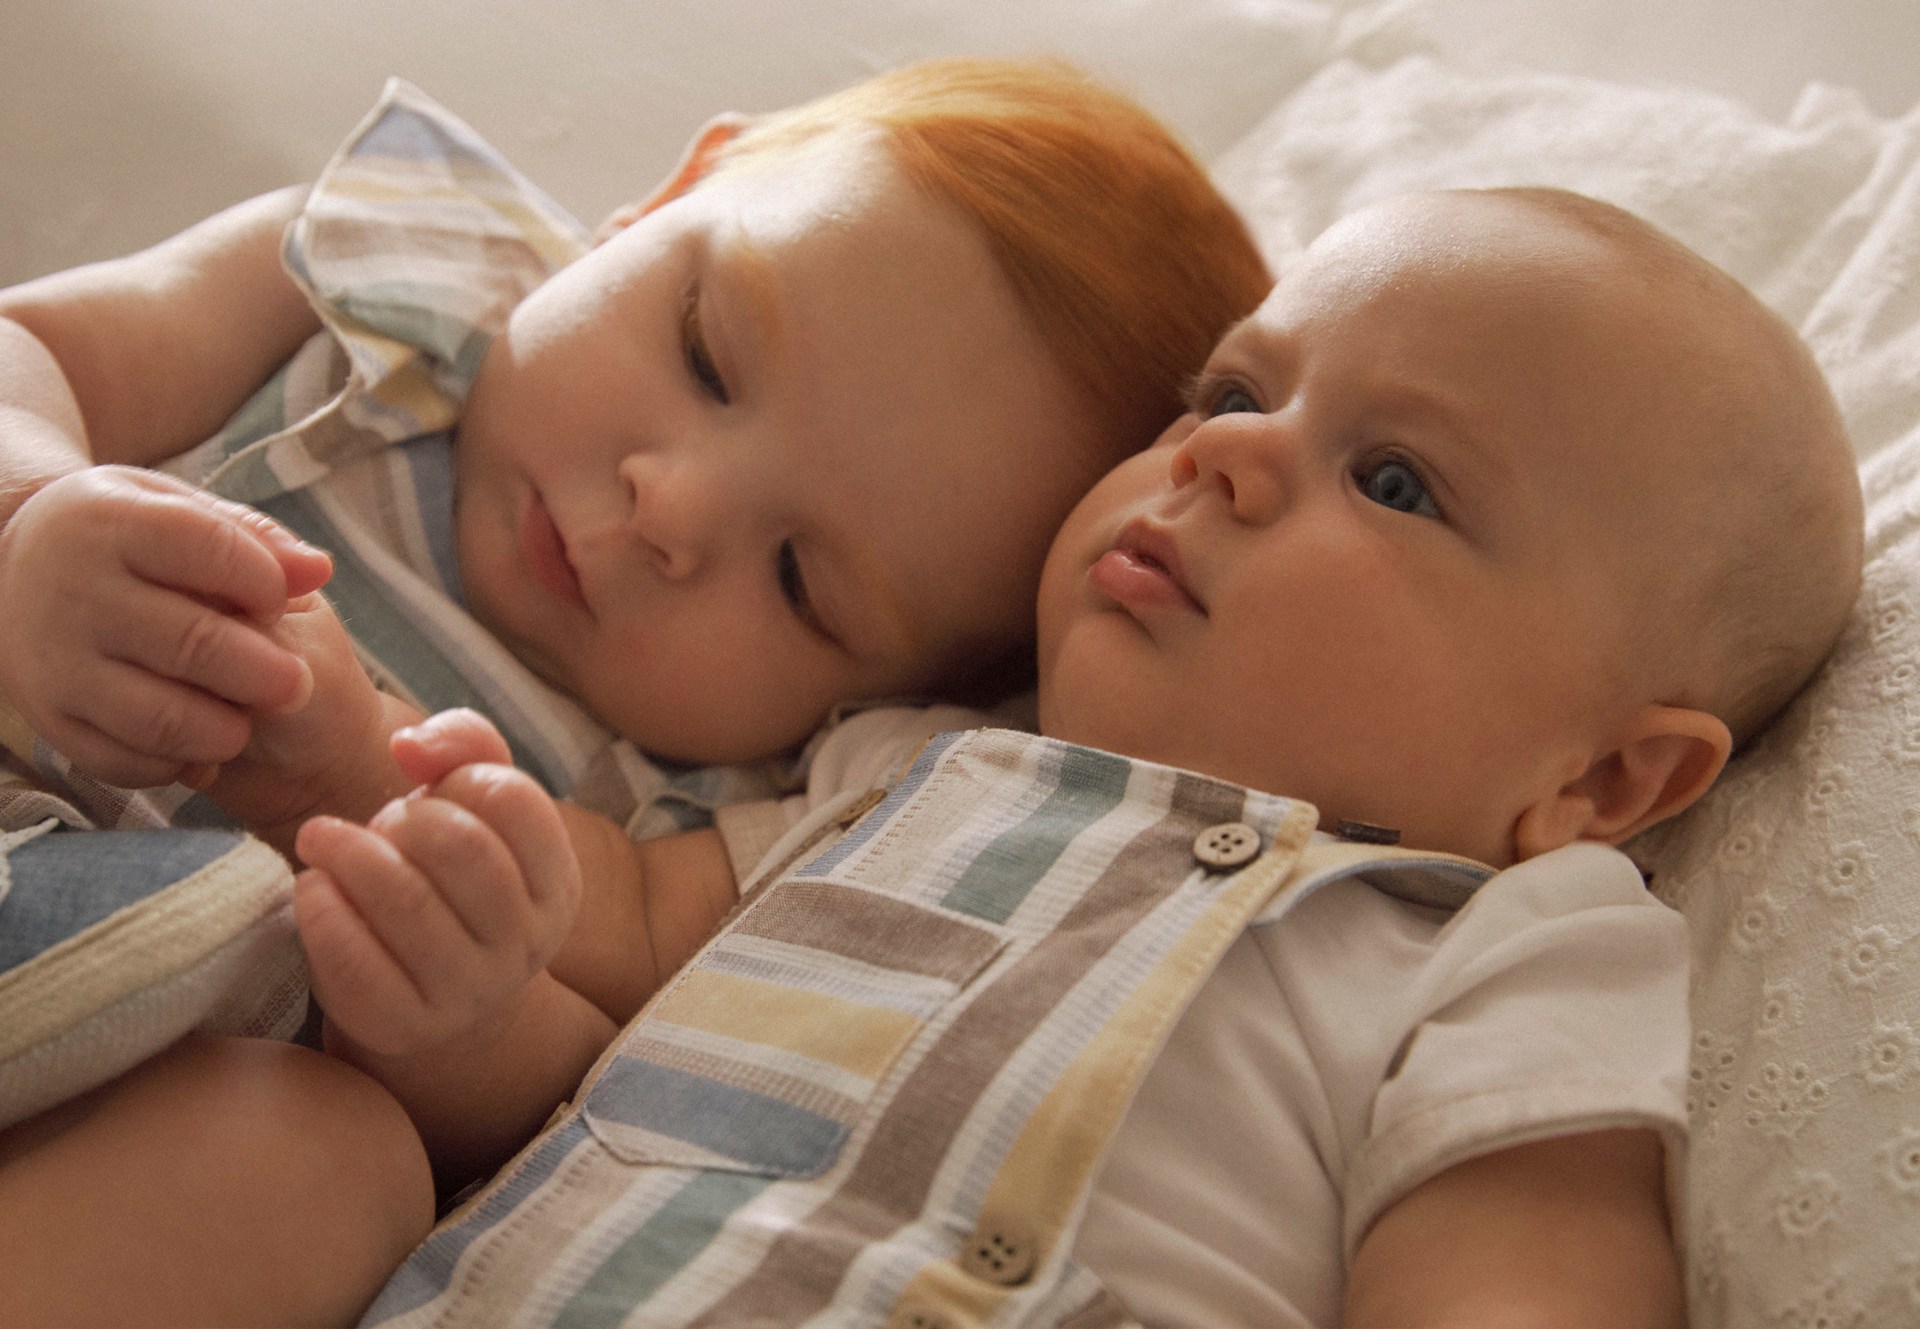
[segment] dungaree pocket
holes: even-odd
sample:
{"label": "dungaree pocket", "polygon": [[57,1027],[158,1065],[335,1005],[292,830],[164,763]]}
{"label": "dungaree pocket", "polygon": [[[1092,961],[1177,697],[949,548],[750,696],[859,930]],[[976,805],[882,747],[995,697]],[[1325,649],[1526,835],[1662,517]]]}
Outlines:
{"label": "dungaree pocket", "polygon": [[630,1163],[691,1167],[775,1177],[811,1177],[827,1171],[886,1075],[918,1033],[1006,947],[1006,930],[940,907],[920,904],[844,879],[786,879],[763,891],[625,1030],[586,1095],[582,1112],[588,1128],[614,1156]]}

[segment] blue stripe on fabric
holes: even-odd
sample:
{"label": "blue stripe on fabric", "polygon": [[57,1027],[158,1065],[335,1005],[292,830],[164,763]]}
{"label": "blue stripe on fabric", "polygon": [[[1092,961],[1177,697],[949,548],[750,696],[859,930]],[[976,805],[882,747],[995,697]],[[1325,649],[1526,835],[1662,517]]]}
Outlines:
{"label": "blue stripe on fabric", "polygon": [[927,781],[944,753],[965,734],[963,730],[938,733],[930,738],[906,774],[893,790],[846,835],[819,855],[803,864],[791,874],[797,877],[824,876],[834,871],[850,856],[865,845]]}
{"label": "blue stripe on fabric", "polygon": [[554,1329],[608,1329],[625,1323],[633,1309],[650,1297],[712,1242],[731,1215],[753,1200],[771,1183],[772,1179],[731,1173],[701,1173],[692,1178],[630,1237],[610,1253],[553,1321]]}
{"label": "blue stripe on fabric", "polygon": [[949,908],[996,923],[1004,923],[1060,856],[1068,844],[1094,822],[1111,812],[1124,797],[1132,763],[1111,754],[1081,747],[1064,747],[1055,787],[1041,805],[982,849],[941,902]]}
{"label": "blue stripe on fabric", "polygon": [[167,816],[168,824],[173,827],[203,830],[238,831],[245,829],[241,822],[202,794],[196,791]]}
{"label": "blue stripe on fabric", "polygon": [[467,608],[458,569],[454,519],[454,447],[451,434],[440,432],[409,441],[402,450],[418,499],[418,515],[435,576],[442,590],[463,610]]}
{"label": "blue stripe on fabric", "polygon": [[56,831],[15,846],[6,856],[12,889],[0,900],[0,972],[5,972],[94,925],[118,911],[152,897],[189,878],[234,849],[245,837],[238,832],[161,829]]}
{"label": "blue stripe on fabric", "polygon": [[457,1224],[435,1230],[394,1273],[360,1322],[363,1329],[399,1318],[434,1300],[449,1289],[459,1260],[468,1248],[497,1226],[547,1182],[575,1149],[592,1138],[583,1120],[577,1116],[542,1142],[493,1195]]}
{"label": "blue stripe on fabric", "polygon": [[566,766],[551,748],[539,742],[523,712],[505,697],[484,695],[453,663],[453,655],[437,637],[432,623],[396,603],[308,493],[296,491],[260,503],[261,509],[334,557],[334,571],[327,590],[353,638],[399,677],[429,713],[456,707],[471,707],[489,718],[506,738],[516,765],[537,777],[550,792],[563,797],[570,787]]}
{"label": "blue stripe on fabric", "polygon": [[350,148],[350,157],[387,157],[421,161],[466,161],[497,170],[503,160],[495,153],[451,135],[448,127],[425,117],[405,105],[389,105]]}
{"label": "blue stripe on fabric", "polygon": [[726,1157],[756,1172],[786,1176],[812,1176],[830,1167],[849,1131],[846,1125],[785,1101],[748,1089],[632,1057],[616,1057],[605,1069],[586,1100],[586,1112],[595,1119],[642,1128]]}
{"label": "blue stripe on fabric", "polygon": [[466,292],[414,282],[369,282],[352,290],[338,293],[332,302],[339,311],[364,326],[429,355],[442,370],[437,377],[451,395],[464,398],[492,337],[489,333],[446,308],[458,304]]}

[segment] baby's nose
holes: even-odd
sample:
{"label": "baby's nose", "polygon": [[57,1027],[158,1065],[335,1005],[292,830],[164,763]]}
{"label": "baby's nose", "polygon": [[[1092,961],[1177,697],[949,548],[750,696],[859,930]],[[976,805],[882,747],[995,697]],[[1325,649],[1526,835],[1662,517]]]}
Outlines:
{"label": "baby's nose", "polygon": [[621,463],[620,474],[627,491],[630,507],[629,528],[636,545],[659,574],[671,581],[695,576],[711,556],[711,550],[725,523],[724,484],[708,465],[657,455],[634,454]]}
{"label": "baby's nose", "polygon": [[1276,416],[1246,413],[1218,417],[1202,424],[1176,449],[1170,461],[1172,483],[1178,488],[1196,485],[1218,491],[1236,519],[1247,522],[1267,522],[1285,508],[1296,485],[1297,445],[1290,426]]}

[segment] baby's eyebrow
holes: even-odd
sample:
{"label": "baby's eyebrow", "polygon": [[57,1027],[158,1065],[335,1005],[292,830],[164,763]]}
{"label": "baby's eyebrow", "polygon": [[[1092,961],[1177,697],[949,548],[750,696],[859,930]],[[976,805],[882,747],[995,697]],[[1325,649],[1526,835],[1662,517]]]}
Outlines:
{"label": "baby's eyebrow", "polygon": [[1445,389],[1410,383],[1387,382],[1376,389],[1377,409],[1407,427],[1433,432],[1451,440],[1459,455],[1476,470],[1497,474],[1510,470],[1511,459],[1503,456],[1500,449],[1492,443],[1494,422],[1473,409],[1473,402]]}
{"label": "baby's eyebrow", "polygon": [[765,351],[771,351],[778,342],[782,320],[778,262],[744,230],[734,230],[725,249],[726,275],[732,279],[729,283],[747,307],[746,312]]}

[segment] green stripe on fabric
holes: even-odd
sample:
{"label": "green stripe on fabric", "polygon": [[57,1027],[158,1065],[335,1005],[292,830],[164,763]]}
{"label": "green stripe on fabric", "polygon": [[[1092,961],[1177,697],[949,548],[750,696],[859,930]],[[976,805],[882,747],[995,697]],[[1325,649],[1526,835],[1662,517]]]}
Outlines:
{"label": "green stripe on fabric", "polygon": [[1094,822],[1111,812],[1125,795],[1131,765],[1126,759],[1092,749],[1064,748],[1055,787],[1039,808],[984,848],[941,901],[949,908],[997,923],[1004,923],[1059,857],[1069,843]]}
{"label": "green stripe on fabric", "polygon": [[555,1317],[553,1329],[609,1329],[624,1322],[636,1306],[655,1294],[667,1280],[686,1266],[713,1240],[730,1216],[774,1183],[772,1178],[726,1173],[703,1173],[694,1177],[607,1257]]}
{"label": "green stripe on fabric", "polygon": [[216,437],[221,441],[214,445],[223,457],[229,457],[240,449],[281,430],[286,427],[286,383],[288,371],[285,364],[247,400],[222,427]]}
{"label": "green stripe on fabric", "polygon": [[464,396],[492,339],[487,332],[444,307],[456,305],[464,292],[423,282],[397,281],[373,282],[338,296],[335,303],[340,312],[371,330],[423,351],[442,367],[441,380],[451,373],[457,395]]}

